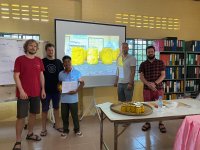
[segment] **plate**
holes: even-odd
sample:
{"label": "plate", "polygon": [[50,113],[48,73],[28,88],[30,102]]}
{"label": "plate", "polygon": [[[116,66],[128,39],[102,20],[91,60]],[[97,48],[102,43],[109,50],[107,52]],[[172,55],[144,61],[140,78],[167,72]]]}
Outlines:
{"label": "plate", "polygon": [[166,107],[171,108],[176,108],[178,106],[178,102],[174,101],[169,102],[166,106]]}
{"label": "plate", "polygon": [[147,104],[143,103],[143,104],[145,108],[145,112],[140,114],[133,113],[131,112],[123,112],[121,111],[121,107],[122,103],[117,103],[119,104],[112,104],[110,107],[111,110],[116,113],[124,115],[133,116],[141,116],[150,115],[153,111],[152,107]]}

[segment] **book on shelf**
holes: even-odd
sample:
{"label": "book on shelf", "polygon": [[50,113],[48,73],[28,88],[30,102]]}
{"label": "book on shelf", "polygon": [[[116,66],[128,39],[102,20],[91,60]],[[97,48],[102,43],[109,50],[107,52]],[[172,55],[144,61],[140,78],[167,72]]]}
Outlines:
{"label": "book on shelf", "polygon": [[172,40],[166,39],[164,41],[164,51],[175,51],[177,47],[177,40],[175,39],[170,39]]}
{"label": "book on shelf", "polygon": [[180,84],[180,85],[181,90],[180,88],[181,92],[184,92],[184,81],[182,80]]}
{"label": "book on shelf", "polygon": [[193,40],[191,41],[187,41],[186,44],[186,50],[189,51],[196,52],[200,52],[200,41],[197,41]]}
{"label": "book on shelf", "polygon": [[184,78],[184,68],[182,67],[171,67],[167,66],[165,70],[166,74],[166,79],[165,77],[166,81],[168,79],[179,79],[180,80]]}
{"label": "book on shelf", "polygon": [[164,82],[163,83],[163,89],[165,93],[168,93],[173,92],[171,93],[176,92],[174,93],[179,92],[183,92],[184,88],[184,83],[183,85],[184,81],[166,81]]}
{"label": "book on shelf", "polygon": [[199,80],[187,80],[186,83],[186,92],[197,91],[199,91],[199,82],[200,84]]}
{"label": "book on shelf", "polygon": [[172,94],[171,99],[177,99],[177,97],[178,99],[177,94]]}
{"label": "book on shelf", "polygon": [[160,60],[162,60],[166,67],[167,66],[172,65],[172,66],[177,65],[184,65],[184,54],[160,54]]}
{"label": "book on shelf", "polygon": [[181,97],[182,97],[183,94],[165,94],[164,96],[164,100],[168,100],[179,99]]}
{"label": "book on shelf", "polygon": [[199,67],[187,67],[187,78],[199,78]]}
{"label": "book on shelf", "polygon": [[169,64],[170,60],[170,54],[161,54],[160,56],[160,60],[162,60],[165,66],[169,66],[170,62]]}
{"label": "book on shelf", "polygon": [[164,51],[184,51],[185,49],[185,41],[183,40],[177,40],[177,37],[167,37],[165,38],[164,39]]}
{"label": "book on shelf", "polygon": [[184,51],[185,49],[185,41],[183,40],[177,40],[177,51]]}
{"label": "book on shelf", "polygon": [[155,40],[153,44],[153,46],[154,46],[156,51],[164,51],[164,40]]}
{"label": "book on shelf", "polygon": [[187,62],[188,60],[187,64],[190,65],[196,65],[196,63],[197,59],[196,54],[188,54],[188,58]]}

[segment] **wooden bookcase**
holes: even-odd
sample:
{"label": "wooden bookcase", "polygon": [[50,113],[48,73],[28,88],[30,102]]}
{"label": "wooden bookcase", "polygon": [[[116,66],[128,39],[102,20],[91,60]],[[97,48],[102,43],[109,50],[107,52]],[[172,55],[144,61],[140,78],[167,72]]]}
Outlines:
{"label": "wooden bookcase", "polygon": [[200,70],[200,41],[187,41],[186,44],[186,49],[185,53],[186,59],[186,71],[185,88],[185,93],[190,93],[191,97],[195,97],[199,94],[200,88],[200,80],[199,76]]}
{"label": "wooden bookcase", "polygon": [[155,40],[155,41],[154,45],[157,51],[160,51],[160,61],[161,59],[164,63],[166,67],[166,77],[163,82],[164,92],[164,97],[163,99],[169,100],[173,99],[177,99],[181,97],[183,97],[185,90],[185,65],[185,42],[182,40],[177,40],[177,38],[165,38],[167,39],[159,40]]}

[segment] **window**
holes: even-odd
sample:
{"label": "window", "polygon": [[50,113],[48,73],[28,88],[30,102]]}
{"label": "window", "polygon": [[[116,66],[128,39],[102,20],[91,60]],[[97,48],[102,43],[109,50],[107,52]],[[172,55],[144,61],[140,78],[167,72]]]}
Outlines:
{"label": "window", "polygon": [[[133,55],[136,59],[137,60],[136,65],[135,80],[139,80],[139,67],[142,62],[146,60],[146,47],[152,45],[153,45],[154,40],[144,39],[131,39],[129,38],[125,41],[128,43],[129,47],[129,54]],[[159,52],[156,51],[155,54],[155,56],[158,60],[159,58]]]}
{"label": "window", "polygon": [[33,39],[38,41],[39,39],[40,41],[40,35],[38,34],[28,34],[14,33],[1,33],[0,31],[0,37],[7,38],[22,39]]}

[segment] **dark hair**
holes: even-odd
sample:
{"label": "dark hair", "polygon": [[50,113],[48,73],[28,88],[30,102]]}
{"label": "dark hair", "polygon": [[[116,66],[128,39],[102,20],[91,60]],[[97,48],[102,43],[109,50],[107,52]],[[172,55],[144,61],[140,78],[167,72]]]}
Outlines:
{"label": "dark hair", "polygon": [[65,59],[67,59],[71,60],[71,57],[67,55],[65,55],[62,59],[63,63]]}
{"label": "dark hair", "polygon": [[120,45],[127,45],[128,47],[128,43],[124,42]]}
{"label": "dark hair", "polygon": [[34,43],[36,43],[37,49],[38,51],[39,47],[38,49],[38,44],[35,40],[31,39],[30,39],[26,41],[23,46],[25,54],[26,52],[27,54],[27,49],[29,44]]}
{"label": "dark hair", "polygon": [[146,53],[147,55],[147,50],[151,48],[153,48],[154,49],[154,53],[155,51],[155,47],[151,45],[152,46],[148,46],[146,49]]}
{"label": "dark hair", "polygon": [[51,43],[47,43],[45,46],[45,50],[46,50],[50,47],[51,47],[55,48],[54,44]]}

